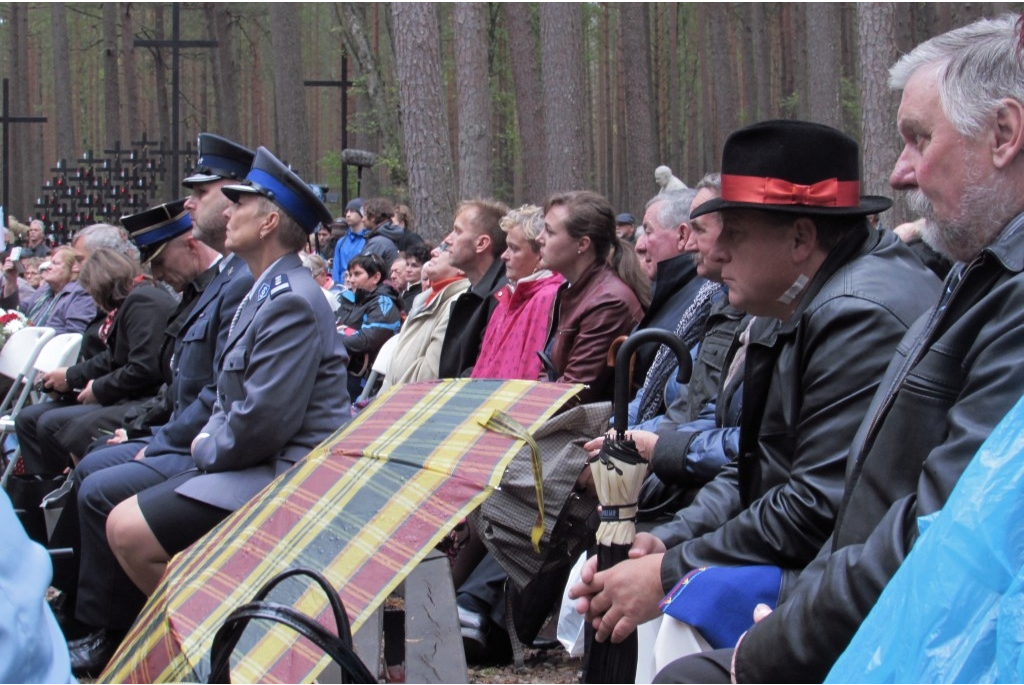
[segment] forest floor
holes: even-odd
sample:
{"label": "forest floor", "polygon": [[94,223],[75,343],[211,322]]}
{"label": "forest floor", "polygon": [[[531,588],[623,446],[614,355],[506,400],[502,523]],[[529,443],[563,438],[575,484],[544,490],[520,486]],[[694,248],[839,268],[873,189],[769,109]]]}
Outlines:
{"label": "forest floor", "polygon": [[525,671],[518,671],[513,664],[501,666],[469,667],[469,683],[579,683],[582,658],[571,657],[560,644],[546,649],[526,648],[524,652]]}

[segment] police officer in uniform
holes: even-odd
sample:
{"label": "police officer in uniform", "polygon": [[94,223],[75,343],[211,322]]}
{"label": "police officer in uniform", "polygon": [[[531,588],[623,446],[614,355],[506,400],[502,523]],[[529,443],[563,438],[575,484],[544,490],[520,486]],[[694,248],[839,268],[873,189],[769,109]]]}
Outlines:
{"label": "police officer in uniform", "polygon": [[[343,389],[348,359],[334,325],[334,316],[320,289],[296,254],[319,223],[329,221],[330,215],[306,184],[266,149],[260,148],[245,183],[221,189],[234,204],[229,208],[226,247],[247,262],[256,282],[234,314],[220,368],[213,413],[191,444],[194,467],[119,503],[107,519],[108,544],[130,579],[147,595],[154,590],[169,558],[216,525],[345,422],[350,404]],[[112,584],[111,604],[141,608],[140,595],[126,591],[122,584]],[[108,644],[120,637],[110,631],[119,627],[109,624],[96,626],[105,629]],[[72,667],[85,665],[72,649]]]}

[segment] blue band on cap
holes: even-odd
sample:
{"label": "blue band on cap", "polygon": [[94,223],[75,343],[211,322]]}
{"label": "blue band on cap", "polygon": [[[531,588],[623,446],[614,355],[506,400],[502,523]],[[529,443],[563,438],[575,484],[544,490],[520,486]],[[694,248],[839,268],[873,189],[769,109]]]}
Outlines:
{"label": "blue band on cap", "polygon": [[133,233],[131,237],[139,248],[145,248],[171,239],[183,233],[192,227],[192,221],[190,215],[186,212],[179,217],[157,226],[151,229]]}
{"label": "blue band on cap", "polygon": [[249,172],[246,180],[273,193],[272,201],[282,207],[308,234],[319,224],[320,220],[314,208],[310,206],[308,200],[273,176],[258,168],[252,168]]}

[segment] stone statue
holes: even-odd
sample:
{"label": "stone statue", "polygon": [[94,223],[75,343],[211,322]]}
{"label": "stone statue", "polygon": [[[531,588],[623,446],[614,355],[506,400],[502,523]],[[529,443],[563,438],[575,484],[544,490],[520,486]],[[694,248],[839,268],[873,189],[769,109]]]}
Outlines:
{"label": "stone statue", "polygon": [[656,168],[655,173],[656,182],[660,186],[659,195],[671,192],[687,189],[687,185],[673,174],[671,169],[667,166],[662,165]]}

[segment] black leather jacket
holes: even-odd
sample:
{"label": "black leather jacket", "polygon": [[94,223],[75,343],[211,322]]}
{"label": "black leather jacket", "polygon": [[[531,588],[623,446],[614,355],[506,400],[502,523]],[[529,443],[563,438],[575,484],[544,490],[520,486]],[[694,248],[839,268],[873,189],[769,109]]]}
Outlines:
{"label": "black leather jacket", "polygon": [[458,296],[451,305],[449,323],[446,330],[439,363],[439,378],[449,378],[468,377],[471,373],[480,351],[485,330],[498,301],[493,295],[508,282],[505,273],[505,266],[502,260],[496,258],[480,281]]}
{"label": "black leather jacket", "polygon": [[852,439],[898,343],[910,325],[938,295],[941,284],[894,235],[873,230],[868,234],[851,235],[836,246],[813,278],[794,314],[780,325],[766,319],[755,320],[747,352],[739,456],[702,489],[691,506],[679,512],[672,521],[652,531],[670,547],[662,564],[662,582],[667,591],[690,570],[701,566],[768,564],[798,570],[811,561],[831,532],[842,494],[846,461]]}
{"label": "black leather jacket", "polygon": [[900,345],[852,445],[845,494],[833,536],[792,586],[782,605],[768,618],[751,629],[736,656],[737,675],[742,682],[821,682],[907,554],[918,535],[917,519],[941,509],[964,469],[989,433],[1024,392],[1020,371],[1024,354],[1024,213],[1008,224],[994,244],[966,266],[957,284],[955,267],[946,284],[956,284],[949,301],[918,321]]}

